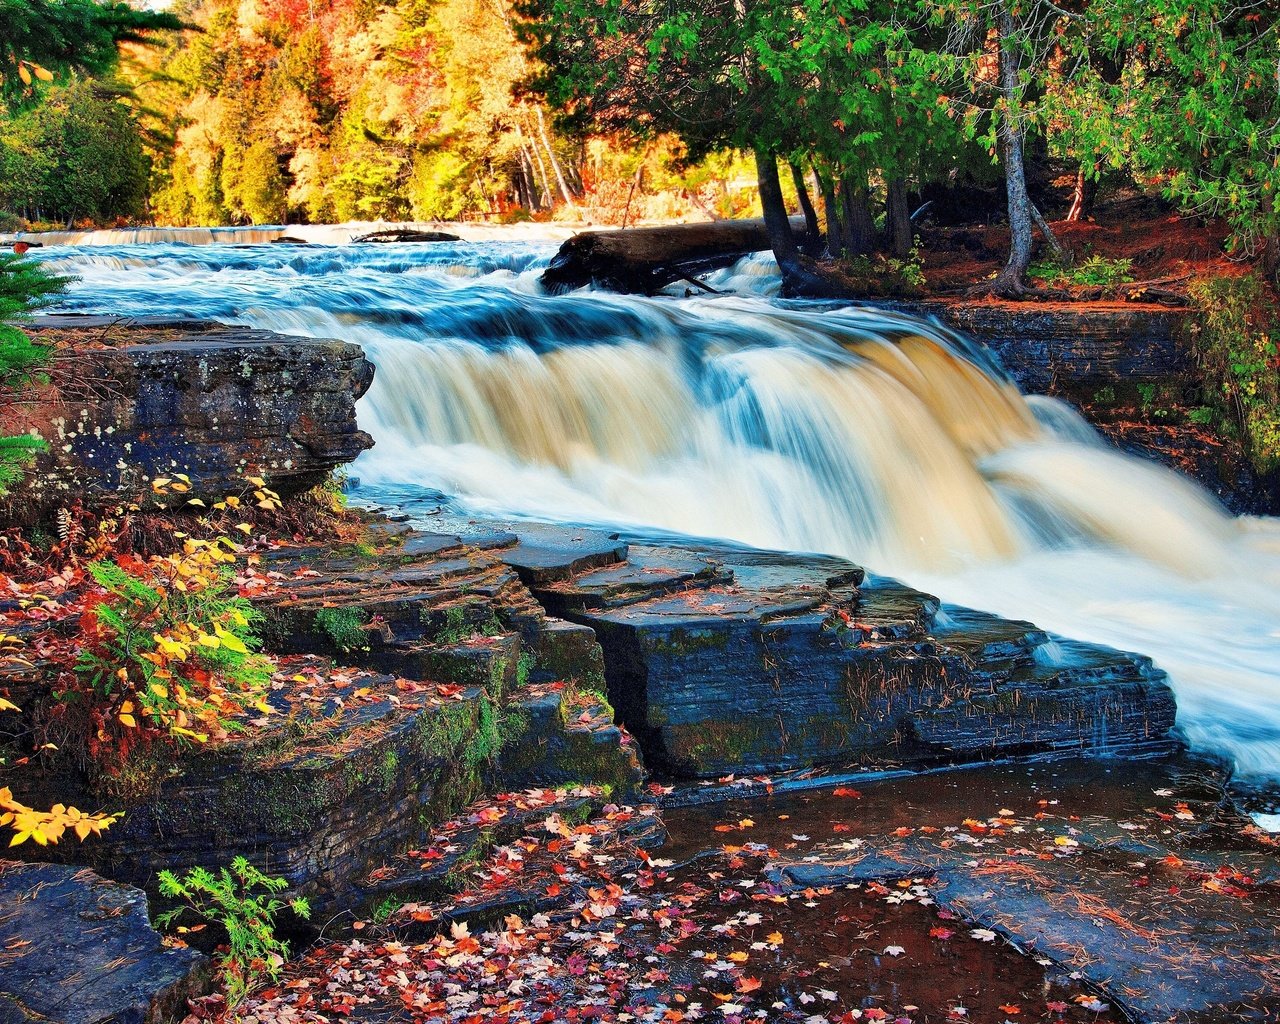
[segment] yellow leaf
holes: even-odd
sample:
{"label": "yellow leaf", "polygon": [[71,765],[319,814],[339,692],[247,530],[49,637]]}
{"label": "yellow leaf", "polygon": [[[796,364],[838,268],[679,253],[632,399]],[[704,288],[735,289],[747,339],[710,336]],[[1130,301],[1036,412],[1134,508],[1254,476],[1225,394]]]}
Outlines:
{"label": "yellow leaf", "polygon": [[13,847],[21,844],[31,837],[32,833],[28,831],[16,833],[8,846]]}
{"label": "yellow leaf", "polygon": [[131,714],[123,713],[118,716],[120,723],[129,728],[137,728],[137,723],[135,717]]}
{"label": "yellow leaf", "polygon": [[32,77],[30,71],[26,68],[25,64],[20,63],[18,67],[19,76],[24,84],[28,85],[32,85]]}
{"label": "yellow leaf", "polygon": [[214,631],[224,647],[237,653],[248,654],[249,650],[239,638],[220,625],[214,624]]}
{"label": "yellow leaf", "polygon": [[152,484],[153,491],[159,492],[172,482],[170,478],[165,478],[164,477],[153,479]]}
{"label": "yellow leaf", "polygon": [[54,74],[47,69],[41,66],[32,64],[31,67],[37,79],[46,82],[50,82],[54,80]]}
{"label": "yellow leaf", "polygon": [[199,645],[208,647],[212,649],[216,649],[221,646],[221,642],[217,637],[203,632],[199,632],[197,638]]}
{"label": "yellow leaf", "polygon": [[0,711],[5,710],[20,711],[21,709],[15,704],[4,698],[0,698]]}
{"label": "yellow leaf", "polygon": [[197,498],[187,500],[187,504],[190,505],[202,507],[206,507],[205,502],[198,498]]}
{"label": "yellow leaf", "polygon": [[252,527],[246,523],[236,524],[234,528],[249,536],[252,532]]}
{"label": "yellow leaf", "polygon": [[247,476],[245,478],[247,482],[258,488],[266,487],[264,478],[254,476]]}

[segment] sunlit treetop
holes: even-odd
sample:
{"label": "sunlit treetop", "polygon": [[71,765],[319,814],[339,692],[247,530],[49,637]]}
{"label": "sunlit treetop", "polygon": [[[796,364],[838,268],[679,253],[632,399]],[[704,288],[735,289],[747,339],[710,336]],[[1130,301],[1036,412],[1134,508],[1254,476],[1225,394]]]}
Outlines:
{"label": "sunlit treetop", "polygon": [[170,12],[140,10],[121,0],[102,2],[98,0],[0,0],[0,91],[0,101],[12,109],[35,99],[40,82],[50,82],[72,69],[96,76],[110,69],[116,61],[119,43],[153,41],[157,32],[183,28],[182,22]]}

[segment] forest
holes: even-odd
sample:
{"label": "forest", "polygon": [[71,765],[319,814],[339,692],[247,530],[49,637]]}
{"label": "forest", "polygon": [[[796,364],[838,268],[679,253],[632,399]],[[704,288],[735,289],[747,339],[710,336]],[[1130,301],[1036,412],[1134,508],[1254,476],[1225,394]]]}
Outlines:
{"label": "forest", "polygon": [[[762,208],[775,224],[785,203],[828,228],[830,252],[855,257],[878,251],[904,261],[915,245],[912,213],[929,201],[936,217],[977,211],[1009,221],[1011,254],[992,290],[1015,295],[1023,285],[1036,230],[1057,250],[1047,221],[1084,217],[1098,189],[1133,188],[1228,225],[1230,252],[1277,265],[1275,191],[1280,174],[1280,105],[1274,64],[1280,15],[1272,2],[1094,0],[1059,4],[1048,0],[800,0],[790,3],[655,3],[618,0],[180,0],[161,13],[115,5],[115,23],[99,30],[125,43],[123,61],[71,45],[60,52],[24,52],[20,35],[1,24],[9,113],[0,124],[0,209],[13,227],[21,223],[227,224],[342,221],[562,218],[595,224],[730,216]],[[799,274],[788,239],[774,233],[784,270]],[[8,0],[12,12],[41,7],[41,0]]]}

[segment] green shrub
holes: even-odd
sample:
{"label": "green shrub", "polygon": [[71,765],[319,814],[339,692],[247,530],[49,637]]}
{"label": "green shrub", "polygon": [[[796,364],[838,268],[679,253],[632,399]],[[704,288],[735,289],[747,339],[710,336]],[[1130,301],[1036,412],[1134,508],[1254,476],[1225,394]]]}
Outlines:
{"label": "green shrub", "polygon": [[[47,363],[48,348],[35,343],[17,326],[33,312],[52,303],[65,289],[70,279],[53,274],[37,262],[11,254],[0,254],[0,401],[9,402],[3,392],[24,387],[39,379],[39,370]],[[7,493],[22,479],[24,467],[47,445],[41,440],[30,435],[0,436],[0,497]]]}
{"label": "green shrub", "polygon": [[1280,309],[1272,292],[1256,274],[1235,278],[1219,278],[1194,284],[1190,291],[1200,310],[1200,320],[1188,329],[1202,376],[1207,413],[1200,413],[1198,421],[1217,420],[1213,425],[1240,438],[1254,466],[1263,473],[1280,468],[1280,358],[1276,341],[1280,338]]}
{"label": "green shrub", "polygon": [[1132,260],[1127,258],[1110,259],[1094,253],[1073,266],[1065,266],[1054,261],[1048,261],[1032,265],[1028,270],[1028,277],[1040,280],[1052,286],[1062,287],[1067,286],[1096,287],[1111,289],[1134,280],[1132,273]]}
{"label": "green shrub", "polygon": [[286,901],[277,897],[289,886],[286,879],[267,876],[241,856],[216,874],[204,868],[192,868],[181,878],[166,869],[158,874],[161,895],[184,901],[185,905],[157,916],[156,923],[168,929],[180,915],[188,913],[221,927],[227,935],[226,951],[217,962],[226,988],[228,1006],[236,1006],[263,978],[278,980],[288,955],[288,944],[275,935],[276,915],[287,906],[301,919],[310,919],[310,907],[307,899],[299,897]]}

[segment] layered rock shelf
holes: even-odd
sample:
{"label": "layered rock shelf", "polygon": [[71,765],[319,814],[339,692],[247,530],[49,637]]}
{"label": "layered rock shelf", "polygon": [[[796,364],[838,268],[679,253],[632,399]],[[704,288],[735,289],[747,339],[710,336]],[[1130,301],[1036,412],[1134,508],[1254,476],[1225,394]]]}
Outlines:
{"label": "layered rock shelf", "polygon": [[89,494],[135,496],[149,494],[151,480],[183,474],[190,478],[190,496],[216,499],[243,486],[244,475],[265,477],[281,494],[310,487],[372,445],[372,439],[356,425],[355,404],[372,382],[374,368],[357,345],[339,341],[289,338],[266,331],[235,329],[201,322],[164,320],[135,326],[112,318],[65,315],[41,318],[37,338],[56,339],[68,352],[53,369],[54,386],[37,402],[22,409],[21,427],[36,429],[49,443],[14,514],[26,519]]}
{"label": "layered rock shelf", "polygon": [[[526,568],[521,571],[538,598],[564,618],[592,626],[603,647],[609,693],[621,719],[639,739],[650,767],[678,776],[711,776],[738,771],[774,771],[834,764],[935,764],[1042,751],[1157,752],[1170,747],[1175,705],[1164,675],[1146,658],[1051,636],[1031,624],[939,604],[936,599],[837,559],[752,552],[707,556],[692,552],[635,545],[610,564],[581,566],[567,576]],[[596,547],[603,559],[615,551],[603,537]]]}

